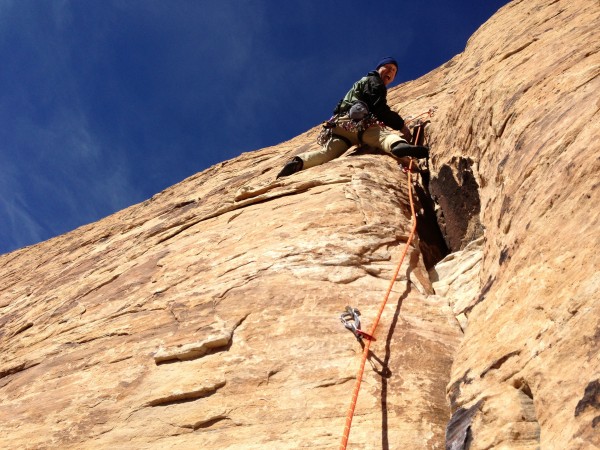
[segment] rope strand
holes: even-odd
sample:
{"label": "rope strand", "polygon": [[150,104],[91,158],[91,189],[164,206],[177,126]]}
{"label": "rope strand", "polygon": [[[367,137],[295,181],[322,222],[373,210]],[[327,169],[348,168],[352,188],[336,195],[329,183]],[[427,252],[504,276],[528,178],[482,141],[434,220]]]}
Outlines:
{"label": "rope strand", "polygon": [[[392,277],[384,298],[380,305],[378,313],[370,329],[369,334],[373,337],[394,285],[409,247],[415,234],[417,222],[414,206],[412,190],[412,179],[411,172],[413,161],[411,158],[407,172],[408,186],[408,190],[411,210],[411,214],[413,225],[399,262]],[[361,362],[357,374],[350,405],[347,412],[343,435],[339,449],[346,450],[352,423],[354,413],[361,385],[365,367],[369,352],[371,340],[367,339],[364,346]]]}

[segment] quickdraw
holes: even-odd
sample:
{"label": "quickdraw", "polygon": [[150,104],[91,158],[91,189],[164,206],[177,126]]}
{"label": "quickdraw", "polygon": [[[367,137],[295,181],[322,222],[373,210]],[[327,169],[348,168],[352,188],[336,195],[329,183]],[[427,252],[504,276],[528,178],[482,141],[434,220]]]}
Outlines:
{"label": "quickdraw", "polygon": [[408,125],[408,123],[416,122],[415,126],[419,125],[423,123],[421,119],[422,117],[426,116],[429,118],[433,117],[438,108],[437,106],[432,106],[426,111],[415,116],[408,116],[405,121]]}
{"label": "quickdraw", "polygon": [[358,309],[347,306],[344,312],[340,315],[340,319],[344,326],[353,333],[358,341],[362,342],[362,338],[375,341],[376,339],[371,335],[361,330],[360,316],[360,312]]}

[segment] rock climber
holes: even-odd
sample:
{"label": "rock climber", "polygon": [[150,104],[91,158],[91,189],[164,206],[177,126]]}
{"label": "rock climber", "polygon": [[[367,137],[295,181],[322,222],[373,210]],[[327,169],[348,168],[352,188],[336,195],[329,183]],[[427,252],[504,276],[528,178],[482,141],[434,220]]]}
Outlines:
{"label": "rock climber", "polygon": [[[386,99],[387,87],[394,79],[398,70],[397,61],[392,57],[385,57],[379,61],[375,69],[356,82],[337,106],[331,119],[324,123],[322,131],[317,141],[322,147],[318,150],[300,154],[287,163],[279,173],[276,178],[288,176],[301,170],[325,163],[340,156],[353,145],[365,144],[392,154],[397,157],[411,156],[417,158],[429,158],[429,151],[428,147],[412,145],[408,143],[412,138],[410,131],[401,116],[389,107]],[[399,131],[403,137],[385,128],[386,127]]]}

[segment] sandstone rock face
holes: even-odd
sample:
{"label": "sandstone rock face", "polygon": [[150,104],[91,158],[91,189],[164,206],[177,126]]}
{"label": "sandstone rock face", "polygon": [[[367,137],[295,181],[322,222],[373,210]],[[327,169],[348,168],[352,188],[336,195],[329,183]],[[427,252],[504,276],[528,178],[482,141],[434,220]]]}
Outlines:
{"label": "sandstone rock face", "polygon": [[[599,237],[599,183],[600,163],[596,143],[600,137],[599,93],[600,85],[600,33],[600,4],[596,1],[511,2],[470,39],[465,52],[435,72],[416,82],[423,84],[420,92],[439,92],[434,100],[445,114],[432,124],[433,147],[438,152],[434,164],[440,174],[448,165],[459,175],[456,160],[471,160],[480,193],[481,213],[479,219],[486,231],[480,274],[480,292],[466,311],[468,322],[464,338],[455,355],[448,392],[453,410],[479,405],[471,421],[471,449],[504,448],[582,449],[600,447],[600,410],[596,388],[600,374],[600,318]],[[444,106],[451,97],[463,99],[455,108]]]}
{"label": "sandstone rock face", "polygon": [[[367,156],[342,159],[274,184],[271,171],[260,174],[273,165],[273,149],[266,149],[198,175],[142,204],[68,235],[4,257],[5,279],[11,280],[4,291],[3,360],[2,394],[3,448],[13,443],[80,448],[152,447],[161,448],[332,448],[338,443],[361,348],[354,336],[343,327],[338,317],[348,303],[361,310],[365,325],[375,313],[410,228],[405,176],[391,158]],[[434,296],[418,250],[412,248],[383,320],[359,402],[352,442],[367,449],[408,441],[413,448],[442,448],[445,423],[449,414],[444,395],[453,353],[461,334],[446,303]],[[264,178],[266,189],[247,190],[248,181],[259,187]]]}
{"label": "sandstone rock face", "polygon": [[[316,128],[281,145],[246,154],[206,170],[140,204],[50,241],[0,256],[0,448],[153,448],[254,449],[337,448],[361,353],[360,343],[340,324],[339,315],[348,304],[361,310],[364,329],[373,321],[411,227],[406,176],[391,157],[371,152],[354,153],[275,182],[274,176],[288,158],[315,146]],[[600,288],[598,214],[600,55],[600,6],[596,0],[512,1],[474,34],[463,53],[428,75],[389,91],[389,102],[404,115],[438,106],[429,129],[433,157],[430,190],[438,202],[438,214],[451,255],[431,269],[423,256],[435,253],[425,236],[412,244],[378,328],[359,397],[348,448],[375,449],[584,449],[600,447]],[[426,217],[425,190],[416,184],[421,221]]]}

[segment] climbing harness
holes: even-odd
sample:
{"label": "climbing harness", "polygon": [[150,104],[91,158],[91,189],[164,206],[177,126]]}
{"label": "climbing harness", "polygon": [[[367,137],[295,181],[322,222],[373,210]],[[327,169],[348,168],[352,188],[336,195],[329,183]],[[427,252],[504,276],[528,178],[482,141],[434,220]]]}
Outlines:
{"label": "climbing harness", "polygon": [[344,326],[353,333],[359,342],[362,342],[363,338],[370,340],[375,340],[374,337],[361,330],[360,313],[358,309],[347,306],[344,312],[340,315],[340,319]]}
{"label": "climbing harness", "polygon": [[[333,133],[333,129],[339,126],[349,132],[354,132],[358,133],[359,142],[362,142],[362,136],[367,129],[376,125],[382,128],[386,128],[385,123],[379,120],[371,113],[367,112],[361,119],[354,120],[345,114],[336,114],[322,124],[322,128],[316,140],[319,145],[324,146],[332,137],[336,137],[342,139],[350,146],[353,144],[346,138],[337,134]],[[431,118],[439,107],[433,106],[426,111],[415,116],[409,116],[406,120],[407,124],[415,122],[415,128],[419,128],[423,130],[425,125],[430,122],[421,118],[426,117]],[[422,145],[422,143],[412,142],[413,145]],[[424,133],[420,134],[424,139]]]}
{"label": "climbing harness", "polygon": [[323,146],[331,139],[335,137],[345,142],[349,148],[352,146],[352,142],[344,136],[334,133],[333,134],[333,129],[338,126],[337,122],[339,115],[334,115],[328,120],[322,123],[322,129],[316,140],[319,145]]}
{"label": "climbing harness", "polygon": [[376,118],[372,113],[367,113],[363,118],[354,120],[347,116],[334,115],[328,120],[323,122],[321,131],[316,140],[318,144],[322,146],[326,144],[331,138],[336,137],[342,139],[350,146],[352,145],[350,140],[340,135],[333,132],[333,128],[340,127],[349,132],[357,133],[359,142],[362,142],[362,136],[366,130],[376,125],[382,128],[387,127],[384,123]]}
{"label": "climbing harness", "polygon": [[[411,158],[407,171],[408,187],[408,197],[410,201],[410,208],[412,220],[412,226],[402,254],[390,281],[390,283],[369,332],[369,336],[374,336],[380,319],[393,287],[395,283],[411,243],[414,237],[417,226],[417,217],[415,213],[415,207],[413,199],[412,182],[412,171],[413,159]],[[365,340],[360,366],[356,375],[356,379],[352,393],[352,398],[346,416],[346,421],[339,450],[346,450],[347,446],[357,401],[368,356],[371,343],[375,338]],[[352,317],[356,322],[354,310],[347,306],[346,311],[348,319]],[[433,115],[431,108],[426,114]],[[344,325],[347,329],[346,323]]]}
{"label": "climbing harness", "polygon": [[385,124],[377,119],[371,112],[363,118],[359,120],[343,120],[337,124],[347,131],[360,133],[365,131],[369,128],[373,126],[378,125],[383,128],[385,127]]}

